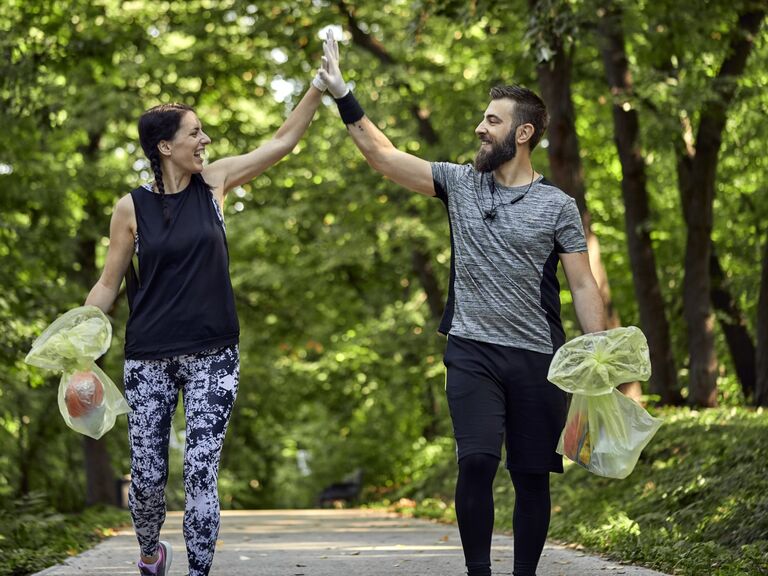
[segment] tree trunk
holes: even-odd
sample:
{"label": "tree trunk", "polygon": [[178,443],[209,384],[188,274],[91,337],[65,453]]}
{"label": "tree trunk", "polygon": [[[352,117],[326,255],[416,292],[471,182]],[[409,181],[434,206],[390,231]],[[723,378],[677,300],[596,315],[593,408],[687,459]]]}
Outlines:
{"label": "tree trunk", "polygon": [[[714,242],[710,240],[710,255],[709,268],[712,281],[710,289],[710,301],[715,310],[719,312],[717,317],[726,340],[745,399],[753,398],[756,374],[755,361],[755,346],[747,326],[747,321],[737,301],[733,296],[729,288],[726,276],[720,263]],[[695,152],[691,127],[689,122],[683,121],[683,130],[676,147],[678,183],[684,218],[687,226],[690,216],[690,200],[693,194],[691,180]]]}
{"label": "tree trunk", "polygon": [[537,67],[538,77],[543,99],[550,115],[548,156],[550,163],[552,182],[575,199],[579,208],[589,249],[590,264],[594,275],[598,283],[605,308],[606,326],[613,329],[621,325],[618,313],[613,306],[607,274],[601,260],[600,245],[598,238],[591,229],[591,215],[587,206],[583,167],[580,160],[578,136],[575,127],[575,115],[571,94],[571,78],[572,58],[564,53],[562,46],[558,45],[557,50],[551,62],[540,63]]}
{"label": "tree trunk", "polygon": [[688,342],[690,362],[689,375],[689,401],[692,405],[709,407],[717,405],[717,360],[714,345],[714,318],[710,305],[711,279],[709,268],[711,253],[710,247],[713,218],[713,207],[718,157],[728,107],[735,96],[736,80],[743,72],[753,44],[753,37],[757,33],[765,13],[757,10],[739,14],[737,26],[731,33],[728,53],[712,86],[715,98],[708,100],[703,107],[691,167],[685,263],[684,302],[684,313],[688,329]]}
{"label": "tree trunk", "polygon": [[625,207],[625,224],[636,298],[638,302],[641,324],[648,340],[652,367],[650,386],[651,393],[659,396],[662,404],[678,404],[680,400],[670,338],[670,331],[656,269],[655,258],[650,238],[650,212],[643,158],[639,146],[639,123],[637,111],[631,108],[631,98],[633,94],[632,80],[629,71],[621,22],[621,10],[609,2],[599,21],[598,28],[601,38],[601,50],[609,86],[614,97],[613,112],[615,139],[622,167],[622,190]]}
{"label": "tree trunk", "polygon": [[[548,131],[549,137],[549,145],[547,149],[550,165],[552,182],[575,199],[580,212],[588,249],[590,266],[597,283],[603,303],[607,329],[622,326],[618,312],[613,305],[607,273],[602,262],[599,239],[591,230],[591,215],[587,206],[584,174],[579,152],[579,141],[575,126],[575,113],[573,105],[571,87],[572,55],[566,52],[561,37],[553,32],[546,36],[554,56],[547,62],[540,62],[537,66],[538,81],[550,118]],[[619,389],[625,394],[639,401],[642,394],[642,388],[640,382],[631,382],[620,385]],[[530,0],[531,9],[535,10],[539,0]]]}
{"label": "tree trunk", "polygon": [[86,504],[90,506],[97,504],[118,505],[115,478],[108,451],[106,447],[106,440],[102,438],[97,440],[87,437],[83,437],[83,448],[85,455],[86,487]]}
{"label": "tree trunk", "polygon": [[751,400],[755,394],[756,371],[756,349],[748,328],[746,319],[738,303],[729,289],[726,276],[722,268],[716,251],[714,242],[710,242],[710,260],[709,264],[711,277],[710,300],[715,310],[719,312],[716,316],[727,343],[734,365],[735,370],[741,384],[744,399]]}
{"label": "tree trunk", "polygon": [[689,224],[686,239],[684,292],[684,314],[687,326],[689,358],[689,403],[695,406],[712,407],[717,405],[716,379],[717,375],[717,360],[714,347],[714,318],[710,306],[709,295],[711,286],[708,265],[710,255],[709,242],[712,227],[711,204],[704,198],[699,197],[691,203],[692,214],[699,215],[701,219]]}
{"label": "tree trunk", "polygon": [[767,237],[763,250],[762,267],[757,319],[757,342],[756,365],[757,369],[756,382],[756,388],[754,398],[754,404],[757,406],[768,406],[768,239]]}

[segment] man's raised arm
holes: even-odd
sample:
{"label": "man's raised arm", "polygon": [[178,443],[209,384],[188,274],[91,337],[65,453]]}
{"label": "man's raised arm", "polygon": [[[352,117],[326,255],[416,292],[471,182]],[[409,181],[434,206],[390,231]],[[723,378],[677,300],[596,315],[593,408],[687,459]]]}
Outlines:
{"label": "man's raised arm", "polygon": [[353,140],[371,166],[382,175],[411,190],[430,196],[435,195],[431,166],[429,162],[410,154],[398,150],[377,126],[366,117],[361,107],[345,83],[340,70],[338,45],[329,29],[324,45],[323,67],[319,74],[337,103],[342,118]]}

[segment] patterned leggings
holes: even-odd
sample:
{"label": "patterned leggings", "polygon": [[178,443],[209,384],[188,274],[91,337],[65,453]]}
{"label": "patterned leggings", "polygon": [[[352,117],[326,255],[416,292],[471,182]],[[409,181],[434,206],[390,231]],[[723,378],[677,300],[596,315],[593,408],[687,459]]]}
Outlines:
{"label": "patterned leggings", "polygon": [[129,493],[129,506],[142,554],[149,557],[155,554],[166,513],[165,488],[168,476],[168,451],[171,425],[180,390],[183,398],[186,422],[186,440],[184,460],[185,511],[183,527],[191,576],[208,576],[212,562],[220,523],[220,512],[217,486],[218,470],[223,442],[237,392],[239,377],[239,351],[236,345],[158,360],[126,360],[124,378],[126,399],[132,410],[128,417],[131,452],[131,483]]}

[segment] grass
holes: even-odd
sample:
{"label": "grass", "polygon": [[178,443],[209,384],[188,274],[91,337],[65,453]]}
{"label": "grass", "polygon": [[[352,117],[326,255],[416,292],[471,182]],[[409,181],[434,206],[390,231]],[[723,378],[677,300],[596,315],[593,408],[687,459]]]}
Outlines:
{"label": "grass", "polygon": [[80,514],[58,514],[46,509],[43,503],[34,496],[15,503],[14,509],[0,514],[0,576],[25,576],[44,569],[91,547],[103,538],[113,535],[115,527],[130,524],[130,517],[127,511],[115,508],[97,507],[90,508]]}
{"label": "grass", "polygon": [[[553,512],[549,535],[551,539],[584,548],[622,562],[647,566],[666,573],[684,576],[723,576],[768,575],[768,413],[743,409],[718,409],[702,411],[676,409],[656,413],[666,421],[644,452],[633,473],[624,480],[600,478],[573,464],[567,465],[564,475],[552,475]],[[394,508],[405,513],[447,521],[456,520],[451,499],[456,465],[447,453],[443,463],[434,467],[434,476],[403,489],[406,499],[395,502]],[[501,468],[495,483],[496,529],[510,531],[514,494],[508,475]]]}

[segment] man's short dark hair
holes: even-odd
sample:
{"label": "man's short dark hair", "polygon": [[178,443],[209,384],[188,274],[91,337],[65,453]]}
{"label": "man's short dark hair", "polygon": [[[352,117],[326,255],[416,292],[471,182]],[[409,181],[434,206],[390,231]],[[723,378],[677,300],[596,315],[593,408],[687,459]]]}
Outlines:
{"label": "man's short dark hair", "polygon": [[515,127],[527,123],[533,124],[534,133],[529,142],[531,152],[537,146],[548,126],[549,119],[545,104],[536,93],[520,85],[497,85],[490,90],[490,96],[493,100],[508,98],[515,102],[513,122]]}

